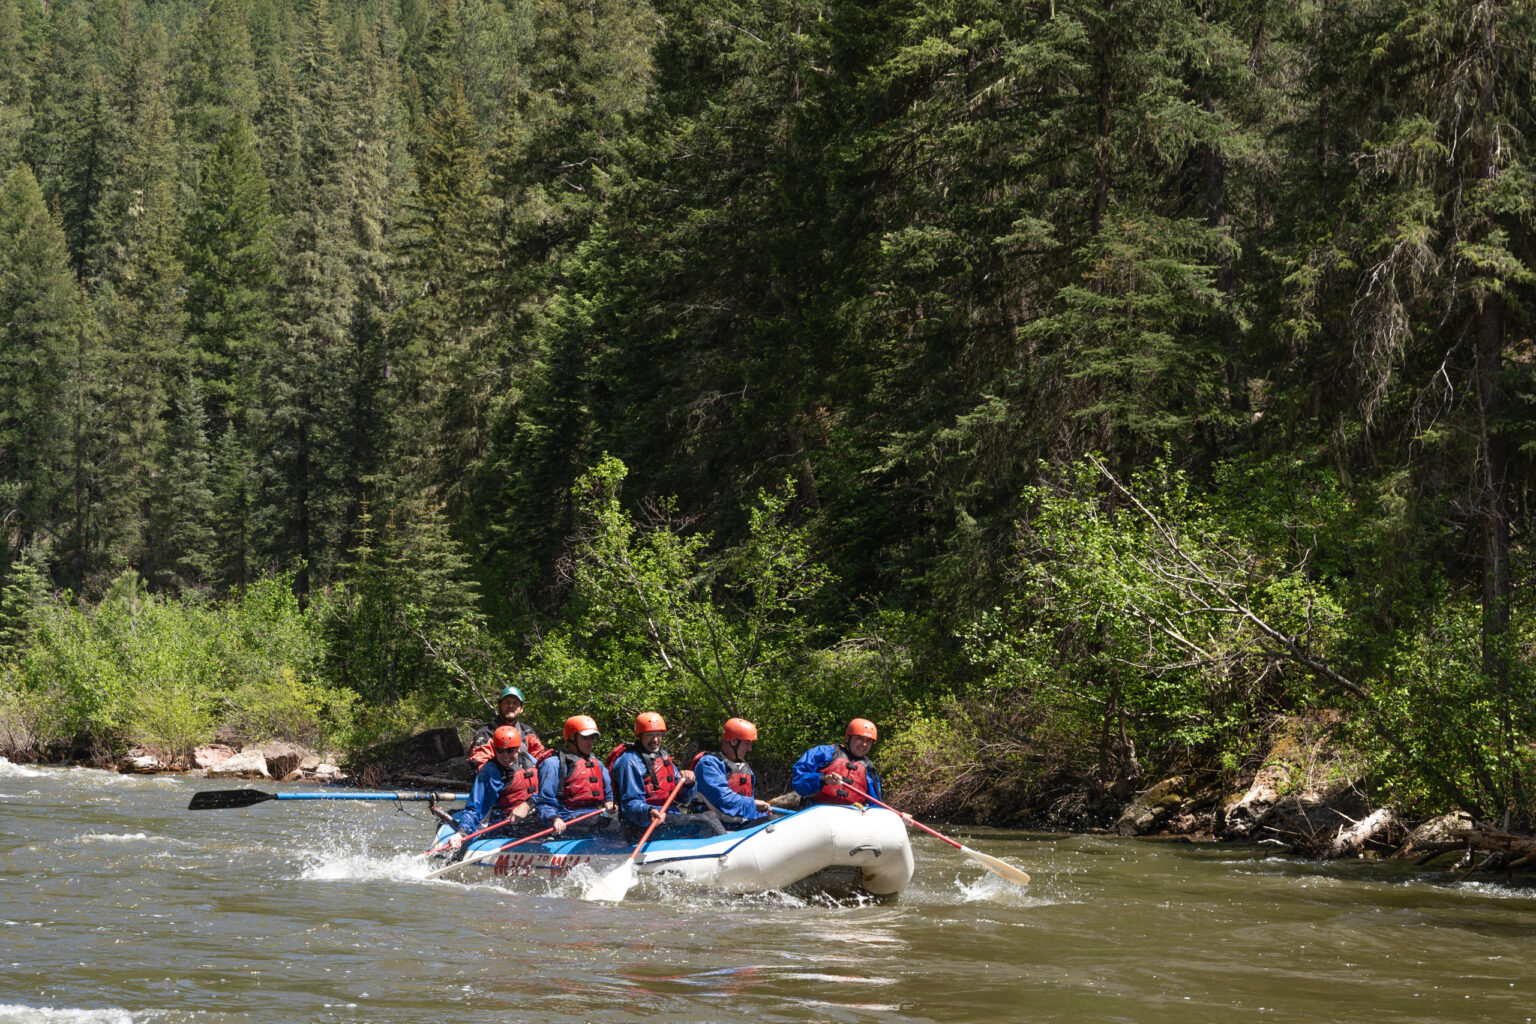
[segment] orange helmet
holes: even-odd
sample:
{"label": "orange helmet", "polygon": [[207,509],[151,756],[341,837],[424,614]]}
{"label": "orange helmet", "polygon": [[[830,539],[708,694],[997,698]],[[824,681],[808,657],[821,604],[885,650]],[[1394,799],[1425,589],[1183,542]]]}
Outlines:
{"label": "orange helmet", "polygon": [[849,722],[845,734],[845,738],[851,738],[857,736],[866,738],[873,742],[877,740],[878,736],[877,729],[871,721],[861,718],[855,718]]}
{"label": "orange helmet", "polygon": [[568,718],[564,724],[563,733],[564,740],[569,744],[576,735],[596,735],[599,731],[594,719],[586,715],[578,715]]}
{"label": "orange helmet", "polygon": [[722,734],[725,741],[757,741],[757,731],[754,724],[742,718],[730,718],[723,726]]}
{"label": "orange helmet", "polygon": [[634,731],[637,736],[646,732],[667,732],[667,726],[662,716],[655,712],[643,712],[635,719]]}
{"label": "orange helmet", "polygon": [[500,726],[494,731],[492,739],[492,746],[494,750],[515,749],[522,747],[521,731],[515,726]]}

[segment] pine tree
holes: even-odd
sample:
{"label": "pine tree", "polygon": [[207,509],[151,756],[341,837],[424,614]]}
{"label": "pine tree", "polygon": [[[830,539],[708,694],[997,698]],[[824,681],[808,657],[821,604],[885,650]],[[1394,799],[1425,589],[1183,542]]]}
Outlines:
{"label": "pine tree", "polygon": [[20,152],[23,137],[31,124],[31,100],[32,54],[24,36],[19,0],[0,0],[0,169],[8,168]]}
{"label": "pine tree", "polygon": [[70,265],[61,222],[46,209],[41,191],[29,168],[23,163],[10,172],[0,186],[0,487],[5,487],[3,513],[7,539],[4,561],[9,565],[35,546],[47,552],[49,537],[57,534],[65,501],[68,429],[63,409],[67,388],[68,359],[81,326],[84,305]]}
{"label": "pine tree", "polygon": [[487,230],[492,218],[482,143],[461,88],[448,95],[426,120],[425,135],[415,146],[417,187],[399,236],[403,301],[390,326],[400,380],[398,401],[403,447],[401,463],[414,487],[457,500],[467,480],[468,469],[484,454],[494,403],[506,389],[495,343],[494,322],[486,293],[495,258]]}
{"label": "pine tree", "polygon": [[255,148],[255,139],[242,115],[237,114],[211,151],[201,171],[197,196],[182,230],[180,257],[186,271],[184,308],[187,314],[186,334],[208,409],[209,434],[221,435],[228,422],[242,421],[256,394],[258,369],[265,361],[274,336],[277,271],[268,189]]}
{"label": "pine tree", "polygon": [[11,653],[19,653],[27,640],[33,612],[44,604],[49,596],[48,580],[44,567],[31,557],[24,557],[8,563],[0,563],[0,659]]}
{"label": "pine tree", "polygon": [[183,319],[180,295],[183,271],[175,255],[180,224],[175,205],[177,188],[169,95],[164,74],[165,39],[157,24],[144,29],[126,10],[118,26],[120,42],[109,67],[109,119],[103,137],[103,179],[100,199],[93,211],[93,235],[99,240],[88,265],[97,313],[103,324],[107,346],[103,354],[107,404],[96,412],[94,427],[104,446],[95,468],[104,478],[107,557],[139,559],[146,514],[148,460],[157,449],[171,381],[184,371]]}
{"label": "pine tree", "polygon": [[304,189],[301,164],[303,104],[289,62],[281,53],[276,53],[260,68],[261,100],[254,125],[258,139],[258,152],[271,188],[273,212],[285,218],[302,203]]}
{"label": "pine tree", "polygon": [[211,576],[221,588],[243,594],[254,577],[256,566],[255,505],[258,482],[255,459],[234,425],[225,428],[217,444],[214,456],[210,486],[212,494],[212,523],[215,553]]}
{"label": "pine tree", "polygon": [[199,592],[209,583],[215,563],[214,494],[211,485],[212,464],[202,400],[195,381],[177,389],[155,462],[145,554],[141,566],[141,574],[150,586],[182,594]]}
{"label": "pine tree", "polygon": [[96,247],[93,230],[105,172],[103,135],[107,118],[101,69],[98,62],[95,35],[81,0],[68,0],[53,6],[46,23],[45,50],[38,60],[39,78],[35,84],[33,123],[23,142],[23,155],[34,169],[47,203],[59,205],[76,274],[81,276]]}
{"label": "pine tree", "polygon": [[363,25],[359,16],[355,51],[347,61],[348,106],[352,112],[351,136],[359,141],[353,152],[353,183],[350,212],[352,232],[351,264],[357,296],[351,324],[348,379],[351,391],[338,436],[345,471],[342,486],[347,496],[345,531],[337,541],[343,549],[351,547],[354,526],[365,494],[385,486],[396,468],[388,464],[391,426],[387,402],[394,366],[385,327],[397,301],[390,243],[409,173],[400,102],[401,87],[393,24],[383,12],[374,26]]}
{"label": "pine tree", "polygon": [[555,6],[514,8],[494,0],[435,0],[427,11],[404,5],[401,19],[415,19],[421,27],[405,36],[409,43],[401,57],[406,76],[409,120],[414,135],[422,132],[425,121],[457,91],[462,91],[480,129],[489,138],[526,86],[526,61],[537,21],[559,8]]}
{"label": "pine tree", "polygon": [[[1480,782],[1494,806],[1525,805],[1527,782],[1511,768],[1530,709],[1515,697],[1510,646],[1516,555],[1511,536],[1527,522],[1518,481],[1528,470],[1530,424],[1511,414],[1515,382],[1530,379],[1527,355],[1536,290],[1536,188],[1531,97],[1536,96],[1536,6],[1525,0],[1492,3],[1451,0],[1425,4],[1379,0],[1346,8],[1337,18],[1341,28],[1374,44],[1338,53],[1322,38],[1313,63],[1321,94],[1334,102],[1315,109],[1298,163],[1312,171],[1306,183],[1323,196],[1288,269],[1292,339],[1309,376],[1295,388],[1303,393],[1325,379],[1344,404],[1313,398],[1312,409],[1334,416],[1333,435],[1355,442],[1340,453],[1368,472],[1393,464],[1403,475],[1399,536],[1381,557],[1379,601],[1394,618],[1423,585],[1423,563],[1434,559],[1481,596],[1482,672],[1504,763],[1487,765]],[[1401,558],[1405,541],[1421,553],[1413,561]]]}
{"label": "pine tree", "polygon": [[238,120],[248,121],[255,116],[259,99],[254,56],[239,0],[212,0],[203,16],[183,37],[173,66],[179,165],[184,186],[195,191],[198,183],[197,175],[220,138]]}
{"label": "pine tree", "polygon": [[343,73],[327,0],[313,0],[304,10],[304,27],[294,61],[301,108],[299,167],[303,191],[295,197],[281,259],[284,303],[279,313],[278,338],[263,375],[263,401],[261,529],[273,557],[298,564],[294,585],[306,597],[317,571],[324,578],[333,566],[347,504],[342,433],[352,394],[351,328],[357,300],[356,282],[350,266],[353,173]]}

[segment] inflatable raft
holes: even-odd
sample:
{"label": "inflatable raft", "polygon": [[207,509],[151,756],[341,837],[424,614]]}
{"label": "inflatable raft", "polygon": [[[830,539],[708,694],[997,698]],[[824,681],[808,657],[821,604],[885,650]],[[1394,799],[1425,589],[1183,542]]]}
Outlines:
{"label": "inflatable raft", "polygon": [[[900,817],[889,810],[872,807],[818,805],[725,835],[680,839],[651,839],[636,859],[641,877],[677,879],[739,893],[798,888],[842,888],[850,884],[876,897],[896,896],[910,881],[915,867],[906,829]],[[585,836],[529,842],[492,854],[512,840],[503,837],[472,840],[465,847],[465,871],[487,868],[499,876],[561,877],[582,866],[600,875],[622,864],[634,849],[614,831]],[[440,828],[434,846],[443,843],[450,834],[447,826]]]}

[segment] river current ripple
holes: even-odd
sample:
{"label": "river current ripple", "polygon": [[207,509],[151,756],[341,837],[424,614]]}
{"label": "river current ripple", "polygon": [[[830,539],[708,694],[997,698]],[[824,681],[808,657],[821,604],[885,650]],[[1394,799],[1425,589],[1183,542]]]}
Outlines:
{"label": "river current ripple", "polygon": [[1532,1022],[1536,1017],[1536,890],[1372,864],[1317,865],[1232,847],[986,830],[954,830],[965,843],[1023,866],[1035,879],[1027,890],[992,876],[937,840],[917,835],[914,883],[895,904],[841,904],[773,894],[743,898],[643,881],[619,906],[581,901],[584,878],[495,880],[483,872],[429,881],[419,856],[432,827],[420,805],[276,800],[241,809],[190,812],[191,793],[228,784],[171,776],[123,776],[89,769],[18,766],[0,759],[0,1024],[145,1024],[149,1022],[334,1022],[380,1024],[471,1021],[706,1022],[1226,1022]]}

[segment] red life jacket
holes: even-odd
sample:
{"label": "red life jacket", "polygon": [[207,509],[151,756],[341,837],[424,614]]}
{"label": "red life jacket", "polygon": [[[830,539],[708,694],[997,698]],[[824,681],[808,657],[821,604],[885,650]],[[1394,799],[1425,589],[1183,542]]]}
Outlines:
{"label": "red life jacket", "polygon": [[728,788],[739,795],[749,798],[755,798],[754,772],[746,761],[732,761],[720,751],[702,751],[693,758],[690,768],[696,772],[699,762],[706,757],[715,757],[722,761],[726,769]]}
{"label": "red life jacket", "polygon": [[525,751],[520,751],[518,759],[511,768],[501,767],[503,785],[498,797],[496,808],[499,816],[506,817],[521,803],[533,800],[538,791],[537,772],[534,759]]}
{"label": "red life jacket", "polygon": [[630,751],[638,756],[644,765],[645,802],[649,805],[658,807],[665,803],[667,798],[679,784],[680,776],[675,763],[664,748],[659,748],[655,754],[649,754],[637,746]]}
{"label": "red life jacket", "polygon": [[644,766],[645,803],[658,807],[665,803],[667,797],[678,784],[679,776],[675,763],[663,747],[654,754],[648,754],[637,744],[622,742],[615,746],[606,759],[607,766],[611,768],[624,753],[633,753],[641,759]]}
{"label": "red life jacket", "polygon": [[[842,744],[835,744],[836,755],[832,761],[821,769],[821,773],[835,772],[861,791],[868,792],[870,775],[875,771],[869,758],[854,758]],[[851,804],[865,802],[865,796],[842,785],[825,785],[808,800],[816,803]]]}
{"label": "red life jacket", "polygon": [[567,808],[577,808],[599,806],[606,801],[607,770],[596,757],[582,758],[569,751],[562,751],[559,755],[560,784],[557,792],[561,804]]}

